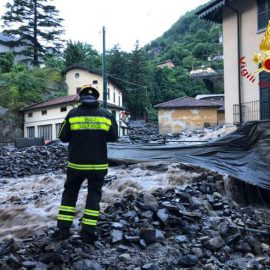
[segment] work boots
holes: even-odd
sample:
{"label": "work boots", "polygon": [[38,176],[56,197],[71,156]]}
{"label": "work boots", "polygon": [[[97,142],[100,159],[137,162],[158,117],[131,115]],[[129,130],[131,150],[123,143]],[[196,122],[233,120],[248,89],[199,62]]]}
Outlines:
{"label": "work boots", "polygon": [[87,244],[92,244],[96,241],[98,240],[98,236],[96,232],[87,232],[83,230],[81,232],[82,241]]}

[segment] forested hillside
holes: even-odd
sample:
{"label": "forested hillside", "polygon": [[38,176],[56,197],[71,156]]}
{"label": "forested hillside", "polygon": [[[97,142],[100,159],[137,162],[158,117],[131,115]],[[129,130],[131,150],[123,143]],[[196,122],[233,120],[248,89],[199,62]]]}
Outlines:
{"label": "forested hillside", "polygon": [[[198,94],[205,94],[209,92],[202,80],[191,78],[189,73],[192,69],[210,66],[216,70],[222,69],[222,61],[208,61],[208,58],[218,55],[222,55],[222,44],[219,43],[219,39],[222,35],[221,26],[201,20],[194,15],[195,10],[185,14],[163,35],[142,48],[138,40],[134,46],[134,50],[130,53],[123,51],[119,45],[107,51],[107,71],[109,79],[114,79],[123,88],[124,106],[129,109],[134,118],[142,118],[146,111],[152,120],[156,118],[156,111],[153,106],[160,103],[186,95],[194,97]],[[60,95],[65,95],[66,91],[61,71],[73,64],[78,64],[100,72],[102,68],[101,54],[94,49],[91,44],[69,41],[62,44],[65,48],[61,55],[49,53],[43,57],[43,62],[33,68],[12,63],[13,56],[6,53],[0,55],[0,106],[17,109],[30,104]],[[173,69],[165,68],[158,68],[157,64],[169,59],[176,65]],[[223,87],[221,83],[211,90],[216,93],[223,92]]]}

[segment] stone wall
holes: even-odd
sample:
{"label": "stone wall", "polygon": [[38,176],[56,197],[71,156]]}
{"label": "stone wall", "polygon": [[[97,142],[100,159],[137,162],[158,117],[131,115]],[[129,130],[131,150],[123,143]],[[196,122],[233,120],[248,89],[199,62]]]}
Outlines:
{"label": "stone wall", "polygon": [[23,115],[17,112],[14,112],[9,110],[5,108],[0,107],[0,143],[12,143],[18,138],[22,138],[23,136]]}

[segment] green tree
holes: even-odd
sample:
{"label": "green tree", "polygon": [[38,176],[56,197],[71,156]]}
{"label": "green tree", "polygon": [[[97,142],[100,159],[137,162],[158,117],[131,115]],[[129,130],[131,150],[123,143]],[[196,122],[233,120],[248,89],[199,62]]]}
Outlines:
{"label": "green tree", "polygon": [[133,86],[130,85],[130,90],[128,94],[128,107],[131,111],[132,115],[135,119],[144,117],[145,111],[147,105],[148,93],[146,92],[147,88],[151,83],[152,77],[152,68],[146,54],[144,50],[139,47],[139,41],[136,41],[135,48],[132,52],[130,57],[129,70],[129,82],[133,83]]}
{"label": "green tree", "polygon": [[87,67],[91,69],[96,69],[97,71],[101,71],[102,65],[102,60],[101,56],[98,52],[98,51],[93,48],[93,46],[85,43],[68,41],[67,44],[66,48],[64,51],[64,58],[66,67],[68,67],[75,64],[80,65]]}
{"label": "green tree", "polygon": [[48,0],[13,0],[13,3],[8,2],[6,5],[7,12],[1,17],[4,22],[4,33],[10,35],[19,36],[18,40],[13,42],[16,46],[20,46],[24,49],[19,53],[25,56],[27,61],[31,61],[34,66],[38,66],[41,62],[45,55],[51,54],[50,55],[59,53],[62,46],[61,34],[63,33],[62,26],[62,20],[59,16],[59,11],[54,6],[47,4]]}
{"label": "green tree", "polygon": [[0,72],[7,73],[5,72],[10,72],[13,66],[14,58],[14,56],[12,52],[7,52],[5,53],[1,53],[0,56]]}
{"label": "green tree", "polygon": [[118,80],[117,81],[118,85],[120,86],[122,90],[126,93],[125,88],[126,90],[127,84],[126,86],[126,81],[128,81],[128,72],[129,54],[125,52],[122,51],[119,45],[115,45],[112,50],[108,51],[107,54],[107,72],[110,79]]}
{"label": "green tree", "polygon": [[40,68],[33,68],[29,69],[27,66],[20,64],[15,64],[10,72],[0,74],[0,106],[6,107],[12,109],[19,109],[27,105],[42,101],[49,98],[65,94],[65,89],[61,75],[61,72],[54,69]]}

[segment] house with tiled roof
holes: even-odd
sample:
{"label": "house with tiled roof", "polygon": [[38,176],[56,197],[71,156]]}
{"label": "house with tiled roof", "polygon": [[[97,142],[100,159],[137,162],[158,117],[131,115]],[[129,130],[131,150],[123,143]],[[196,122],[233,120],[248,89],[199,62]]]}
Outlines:
{"label": "house with tiled roof", "polygon": [[[61,124],[70,110],[79,105],[79,98],[78,93],[83,85],[90,84],[98,90],[100,94],[99,100],[102,105],[103,97],[103,82],[102,75],[99,73],[78,65],[75,65],[68,68],[64,71],[67,87],[68,85],[68,95],[28,106],[22,109],[24,116],[24,137],[29,138],[38,137],[42,137],[46,140],[52,140],[57,139],[57,137]],[[115,81],[108,79],[107,100],[108,110],[115,116],[119,129],[119,136],[127,135],[127,126],[123,117],[123,112],[127,110],[123,106],[123,98],[122,91]]]}
{"label": "house with tiled roof", "polygon": [[158,109],[158,118],[159,132],[162,134],[174,133],[178,133],[187,128],[195,129],[202,128],[208,126],[215,126],[219,124],[218,117],[218,108],[222,107],[222,104],[220,102],[205,100],[196,99],[191,97],[184,96],[184,97],[179,98],[166,102],[155,105],[154,107]]}

